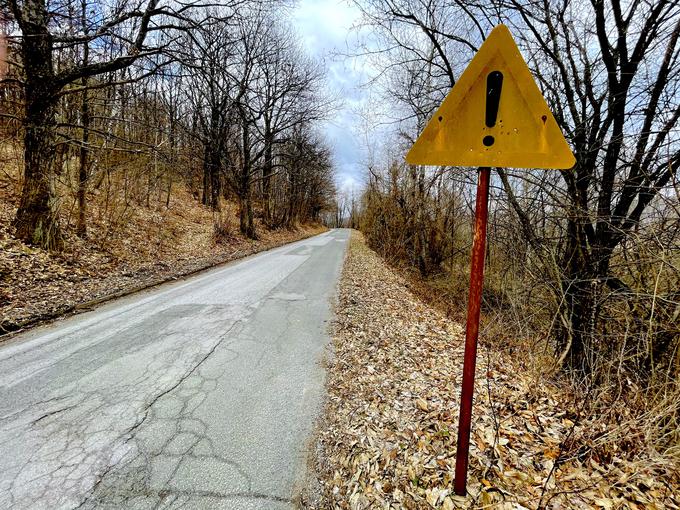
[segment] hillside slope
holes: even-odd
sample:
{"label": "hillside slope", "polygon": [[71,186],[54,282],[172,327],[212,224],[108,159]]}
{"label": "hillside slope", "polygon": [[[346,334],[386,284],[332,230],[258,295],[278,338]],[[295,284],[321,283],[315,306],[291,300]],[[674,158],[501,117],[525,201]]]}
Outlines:
{"label": "hillside slope", "polygon": [[184,186],[176,183],[168,198],[166,192],[155,194],[148,203],[143,199],[96,191],[89,194],[88,233],[86,240],[75,235],[75,200],[61,204],[60,220],[65,233],[65,250],[61,253],[49,253],[22,243],[12,236],[11,222],[18,202],[18,181],[6,173],[0,176],[0,335],[19,330],[44,320],[53,318],[81,307],[91,306],[94,302],[194,272],[198,270],[319,233],[326,229],[318,225],[303,225],[293,230],[269,230],[257,221],[258,240],[245,239],[238,231],[237,209],[235,204],[226,201],[217,217]]}

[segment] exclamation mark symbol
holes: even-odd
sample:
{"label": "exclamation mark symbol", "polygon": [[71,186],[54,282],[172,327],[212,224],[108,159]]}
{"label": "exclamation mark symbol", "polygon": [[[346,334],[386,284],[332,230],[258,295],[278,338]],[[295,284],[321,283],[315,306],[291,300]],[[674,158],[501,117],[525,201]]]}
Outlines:
{"label": "exclamation mark symbol", "polygon": [[[499,71],[494,71],[488,74],[487,79],[486,104],[485,119],[486,126],[490,128],[495,126],[497,118],[500,100],[503,78],[503,74]],[[483,138],[483,143],[487,148],[494,144],[495,140],[493,136],[488,135]]]}

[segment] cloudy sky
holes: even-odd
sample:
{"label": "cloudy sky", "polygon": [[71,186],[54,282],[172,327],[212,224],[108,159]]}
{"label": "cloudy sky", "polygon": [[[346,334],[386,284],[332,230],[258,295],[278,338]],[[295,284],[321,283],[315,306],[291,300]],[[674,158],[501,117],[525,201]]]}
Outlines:
{"label": "cloudy sky", "polygon": [[336,180],[341,189],[347,191],[361,187],[363,176],[362,163],[365,159],[365,147],[361,140],[361,121],[357,111],[366,99],[366,94],[359,86],[366,79],[356,62],[340,57],[337,53],[345,53],[354,36],[350,32],[352,26],[358,21],[360,14],[356,7],[350,5],[344,0],[300,0],[293,14],[293,22],[300,35],[307,50],[310,54],[325,61],[328,69],[328,83],[333,94],[344,99],[343,106],[324,127],[327,140],[333,147],[337,173]]}

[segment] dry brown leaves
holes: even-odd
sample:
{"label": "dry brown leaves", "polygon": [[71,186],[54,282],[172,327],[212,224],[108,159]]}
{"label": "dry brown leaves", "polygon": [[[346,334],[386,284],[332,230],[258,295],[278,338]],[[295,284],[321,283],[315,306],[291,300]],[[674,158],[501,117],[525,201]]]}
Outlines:
{"label": "dry brown leaves", "polygon": [[410,508],[604,508],[679,508],[671,476],[660,476],[644,461],[623,460],[614,453],[606,464],[598,461],[579,440],[590,427],[605,427],[594,417],[581,417],[576,402],[556,386],[535,380],[521,369],[521,359],[505,359],[482,348],[479,353],[470,464],[468,498],[454,496],[452,489],[463,344],[463,329],[411,295],[404,280],[385,265],[355,233],[352,239],[342,278],[334,341],[334,355],[329,362],[328,397],[325,416],[318,439],[317,477],[322,489],[318,501],[306,505],[318,508]]}

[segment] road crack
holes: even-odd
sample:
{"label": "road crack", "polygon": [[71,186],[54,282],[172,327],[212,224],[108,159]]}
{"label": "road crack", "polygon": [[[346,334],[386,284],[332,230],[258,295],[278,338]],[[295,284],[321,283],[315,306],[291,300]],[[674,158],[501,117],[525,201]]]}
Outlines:
{"label": "road crack", "polygon": [[67,406],[63,408],[52,411],[43,415],[36,419],[32,421],[32,425],[34,426],[39,422],[47,418],[60,413],[67,411],[76,407],[75,405],[70,405],[72,406]]}
{"label": "road crack", "polygon": [[[241,321],[236,321],[220,337],[210,349],[187,371],[172,385],[158,394],[152,399],[142,408],[141,415],[137,421],[118,437],[124,438],[123,443],[126,445],[135,438],[138,431],[144,424],[149,417],[151,410],[155,404],[163,398],[176,390],[199,370],[204,363],[215,353],[217,349],[229,336],[232,331]],[[75,508],[83,508],[93,497],[97,488],[101,485],[105,478],[117,465],[109,465],[102,473],[92,487],[87,493],[81,503]]]}
{"label": "road crack", "polygon": [[222,343],[226,338],[227,336],[240,321],[236,321],[219,339],[215,344],[191,369],[178,379],[176,383],[159,394],[150,401],[143,409],[144,414],[140,420],[139,420],[121,436],[130,436],[124,441],[126,443],[133,439],[137,430],[145,421],[148,417],[150,409],[162,398],[175,390],[180,386],[198,370],[210,357]]}

